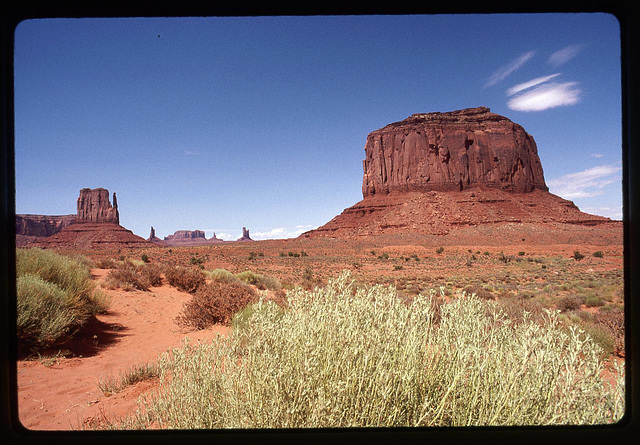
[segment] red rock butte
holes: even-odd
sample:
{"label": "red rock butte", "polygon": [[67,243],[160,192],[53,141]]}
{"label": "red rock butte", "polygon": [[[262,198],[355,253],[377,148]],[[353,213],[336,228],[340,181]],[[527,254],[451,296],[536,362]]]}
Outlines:
{"label": "red rock butte", "polygon": [[[154,245],[131,231],[119,225],[119,215],[116,194],[113,194],[113,206],[109,200],[109,191],[103,188],[92,189],[88,188],[82,188],[77,201],[77,212],[74,219],[70,219],[68,224],[49,236],[32,239],[28,246],[48,248],[66,249],[112,247],[149,247]],[[19,239],[19,231],[16,238],[17,246]],[[37,221],[33,218],[30,220]]]}
{"label": "red rock butte", "polygon": [[413,115],[402,121],[390,124],[369,134],[365,146],[364,173],[362,189],[363,197],[397,191],[458,191],[478,186],[488,187],[523,193],[536,189],[548,191],[534,139],[520,126],[507,118],[491,112],[486,106],[443,113],[438,112]]}
{"label": "red rock butte", "polygon": [[[540,238],[558,237],[563,230],[566,240],[575,239],[577,225],[584,234],[586,226],[611,226],[614,233],[603,235],[602,241],[621,238],[621,224],[608,218],[581,212],[575,204],[548,192],[535,140],[520,125],[483,107],[446,112],[420,113],[372,132],[366,138],[362,188],[363,200],[348,208],[321,227],[300,236],[306,238],[326,237],[345,238],[393,234],[418,234],[440,237],[451,234],[453,243],[454,234],[462,235],[463,227],[468,240],[483,234],[487,243],[495,232],[506,233],[505,224],[528,224],[526,230]],[[510,229],[509,238],[519,241],[527,236]],[[494,242],[501,242],[498,236]]]}
{"label": "red rock butte", "polygon": [[109,200],[109,191],[103,188],[89,189],[91,188],[82,188],[77,201],[77,211],[76,222],[94,222],[119,224],[119,216],[116,193],[113,193],[113,206]]}

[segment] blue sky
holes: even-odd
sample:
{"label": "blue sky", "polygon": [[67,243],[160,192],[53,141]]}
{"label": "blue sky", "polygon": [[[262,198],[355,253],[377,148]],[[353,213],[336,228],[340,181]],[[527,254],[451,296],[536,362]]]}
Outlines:
{"label": "blue sky", "polygon": [[22,22],[15,32],[15,157],[17,213],[72,214],[81,187],[103,187],[117,193],[122,225],[145,238],[153,225],[161,238],[178,230],[205,230],[207,235],[236,240],[245,225],[254,239],[291,237],[323,224],[361,199],[362,163],[366,134],[412,114],[484,106],[522,125],[535,138],[550,191],[575,202],[582,211],[622,219],[621,154],[621,91],[619,24],[611,14],[531,14],[92,19],[41,19]]}

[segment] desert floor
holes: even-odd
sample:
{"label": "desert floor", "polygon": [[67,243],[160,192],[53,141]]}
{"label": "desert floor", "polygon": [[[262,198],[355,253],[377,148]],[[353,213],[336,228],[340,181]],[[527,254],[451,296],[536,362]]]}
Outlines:
{"label": "desert floor", "polygon": [[[126,257],[139,260],[144,253],[151,262],[174,264],[208,269],[223,268],[235,273],[250,270],[278,278],[286,290],[301,285],[306,287],[321,285],[344,270],[350,270],[355,281],[362,285],[376,283],[396,285],[400,295],[409,296],[444,286],[451,293],[462,290],[482,291],[495,297],[528,296],[551,304],[563,296],[586,292],[605,296],[605,304],[623,306],[623,245],[564,244],[487,246],[447,245],[441,253],[432,245],[336,240],[273,240],[204,246],[138,249],[114,249],[90,252],[71,252],[88,256],[97,264],[104,258],[120,259]],[[103,394],[98,383],[118,376],[134,366],[154,362],[165,351],[181,345],[187,336],[191,342],[211,340],[216,335],[228,335],[229,328],[222,326],[200,331],[184,331],[174,320],[191,296],[165,284],[147,292],[103,289],[113,299],[108,314],[98,316],[76,339],[54,354],[21,358],[17,361],[18,406],[19,422],[29,430],[73,430],[103,428],[134,412],[138,398],[153,391],[156,382],[152,379],[135,384],[113,395]],[[109,270],[92,268],[93,279],[102,283]],[[572,257],[576,249],[585,256],[579,262]],[[583,306],[582,310],[594,312],[600,308]],[[592,256],[595,251],[602,251],[602,257]]]}

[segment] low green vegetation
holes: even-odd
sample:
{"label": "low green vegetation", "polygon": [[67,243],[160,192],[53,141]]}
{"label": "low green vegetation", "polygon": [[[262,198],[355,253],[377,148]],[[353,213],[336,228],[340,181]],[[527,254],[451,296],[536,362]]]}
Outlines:
{"label": "low green vegetation", "polygon": [[17,325],[18,347],[24,351],[37,351],[52,347],[69,339],[93,316],[107,311],[110,303],[109,298],[102,292],[95,288],[86,262],[49,251],[32,248],[32,249],[16,249]]}
{"label": "low green vegetation", "polygon": [[110,376],[105,379],[101,379],[98,383],[98,387],[107,397],[118,393],[130,386],[142,381],[158,377],[159,373],[157,366],[154,364],[144,364],[131,367],[124,372],[117,378]]}
{"label": "low green vegetation", "polygon": [[620,368],[613,387],[601,378],[603,350],[586,331],[561,323],[558,312],[542,309],[535,313],[514,311],[512,319],[496,301],[488,301],[466,293],[444,302],[445,290],[418,295],[409,301],[400,300],[394,286],[355,286],[348,272],[311,292],[298,287],[290,291],[286,308],[264,299],[247,304],[236,313],[233,335],[217,338],[210,344],[187,345],[164,354],[157,364],[160,386],[153,398],[144,402],[135,416],[119,425],[123,428],[174,428],[178,429],[243,428],[305,428],[340,427],[610,424],[620,419],[624,411],[624,379]]}

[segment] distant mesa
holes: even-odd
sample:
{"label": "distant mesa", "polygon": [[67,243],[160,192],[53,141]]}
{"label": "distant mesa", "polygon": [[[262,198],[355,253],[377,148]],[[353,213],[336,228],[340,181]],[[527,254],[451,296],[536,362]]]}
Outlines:
{"label": "distant mesa", "polygon": [[493,113],[485,106],[454,111],[414,114],[401,121],[390,124],[369,134],[366,139],[362,187],[363,200],[348,208],[321,227],[300,235],[305,238],[322,237],[349,238],[389,234],[418,234],[442,236],[461,228],[482,225],[513,223],[535,224],[539,228],[548,223],[548,227],[540,233],[548,233],[556,228],[553,224],[570,224],[588,226],[614,222],[607,218],[581,212],[575,204],[548,192],[535,141],[520,125],[503,116]]}
{"label": "distant mesa", "polygon": [[[83,187],[80,191],[77,201],[77,215],[66,215],[61,217],[41,215],[16,215],[16,243],[17,247],[28,246],[51,248],[89,249],[105,247],[148,247],[152,244],[125,228],[119,225],[119,215],[116,194],[113,194],[113,206],[109,200],[109,194],[108,190],[101,188],[92,189]],[[29,235],[29,233],[42,233],[42,235]]]}
{"label": "distant mesa", "polygon": [[74,222],[76,218],[76,214],[64,215],[46,215],[20,214],[16,216],[16,234],[33,237],[44,237],[51,236]]}
{"label": "distant mesa", "polygon": [[164,238],[165,241],[169,241],[176,240],[176,241],[183,240],[206,240],[205,232],[200,230],[178,230],[172,235],[170,235]]}
{"label": "distant mesa", "polygon": [[[156,236],[156,243],[159,244],[169,246],[193,246],[204,245],[234,242],[232,241],[227,241],[217,238],[215,231],[211,238],[207,239],[203,230],[179,230],[170,235],[166,236],[163,240],[159,240]],[[253,241],[249,236],[249,231],[243,226],[243,236],[236,241]],[[155,236],[155,232],[153,229],[153,236]]]}

